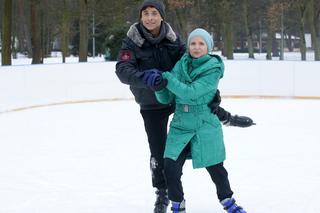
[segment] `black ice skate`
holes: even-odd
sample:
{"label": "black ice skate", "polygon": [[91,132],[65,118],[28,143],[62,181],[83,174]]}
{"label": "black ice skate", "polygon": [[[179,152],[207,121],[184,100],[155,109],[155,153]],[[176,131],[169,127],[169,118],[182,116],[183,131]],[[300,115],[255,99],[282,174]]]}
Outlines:
{"label": "black ice skate", "polygon": [[167,209],[169,202],[168,196],[167,194],[167,190],[165,189],[158,189],[156,192],[157,197],[156,200],[155,204],[154,213],[167,213]]}

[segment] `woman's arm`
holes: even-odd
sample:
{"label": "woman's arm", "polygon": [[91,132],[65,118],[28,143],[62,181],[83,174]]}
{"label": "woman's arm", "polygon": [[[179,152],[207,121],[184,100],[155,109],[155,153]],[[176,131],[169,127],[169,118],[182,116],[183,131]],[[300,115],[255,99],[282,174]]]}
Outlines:
{"label": "woman's arm", "polygon": [[221,72],[220,68],[214,68],[214,70],[208,74],[199,78],[191,83],[192,84],[187,84],[183,83],[180,81],[173,75],[172,74],[167,72],[162,74],[163,78],[167,79],[168,80],[167,89],[169,90],[177,96],[189,99],[194,99],[203,95],[211,91],[216,91],[217,89],[219,80],[221,76]]}
{"label": "woman's arm", "polygon": [[175,95],[166,88],[163,89],[155,92],[155,95],[158,101],[163,104],[167,104],[171,103],[175,99]]}

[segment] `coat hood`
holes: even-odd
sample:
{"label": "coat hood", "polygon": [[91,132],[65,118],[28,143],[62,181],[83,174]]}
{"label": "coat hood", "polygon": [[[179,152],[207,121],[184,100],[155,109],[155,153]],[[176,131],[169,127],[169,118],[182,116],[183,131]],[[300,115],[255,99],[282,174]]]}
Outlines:
{"label": "coat hood", "polygon": [[[138,28],[138,25],[141,23],[136,23],[132,25],[131,26],[127,33],[128,38],[134,42],[137,46],[142,47],[142,46],[146,40],[141,34]],[[161,27],[166,27],[166,32],[165,39],[166,37],[169,41],[174,42],[177,40],[177,36],[169,24],[165,22],[163,22],[163,26]]]}

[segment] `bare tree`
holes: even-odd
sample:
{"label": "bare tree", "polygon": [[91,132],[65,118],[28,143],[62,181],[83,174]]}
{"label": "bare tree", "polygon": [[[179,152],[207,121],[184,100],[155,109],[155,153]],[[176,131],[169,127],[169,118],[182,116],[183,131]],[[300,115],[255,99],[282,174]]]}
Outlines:
{"label": "bare tree", "polygon": [[30,6],[31,12],[31,33],[32,53],[32,64],[38,64],[43,63],[41,55],[41,31],[40,26],[41,28],[39,12],[40,8],[40,0],[31,0],[31,8]]}
{"label": "bare tree", "polygon": [[315,61],[320,61],[320,34],[318,26],[318,22],[319,14],[318,14],[316,5],[314,0],[309,0],[307,3],[307,18],[309,23],[312,41],[312,45],[314,50],[314,57]]}
{"label": "bare tree", "polygon": [[244,0],[243,3],[243,7],[244,25],[245,31],[248,44],[248,48],[249,58],[254,58],[253,42],[252,33],[252,32],[249,21],[249,14],[248,10],[249,7],[248,0]]}
{"label": "bare tree", "polygon": [[221,10],[224,15],[224,18],[222,23],[223,33],[223,39],[224,43],[225,55],[227,58],[228,59],[232,59],[234,58],[233,53],[234,46],[233,23],[234,25],[233,18],[233,12],[234,4],[233,0],[222,0],[221,3]]}
{"label": "bare tree", "polygon": [[86,0],[80,0],[80,35],[79,54],[79,62],[85,62],[87,61],[88,49],[88,1]]}
{"label": "bare tree", "polygon": [[11,65],[11,41],[12,29],[11,31],[12,25],[12,0],[5,0],[4,3],[3,13],[2,18],[2,43],[2,66],[5,65]]}
{"label": "bare tree", "polygon": [[305,30],[305,19],[307,11],[307,1],[309,0],[296,0],[297,10],[298,8],[299,14],[299,25],[300,39],[300,46],[301,60],[306,60],[306,49]]}
{"label": "bare tree", "polygon": [[19,44],[20,51],[24,53],[26,51],[28,55],[28,57],[32,57],[32,48],[30,31],[28,23],[29,17],[26,13],[27,12],[25,8],[28,8],[26,4],[25,0],[19,0],[17,5],[18,7],[19,21],[17,24],[17,32]]}
{"label": "bare tree", "polygon": [[61,46],[62,52],[62,62],[65,63],[66,61],[66,56],[68,55],[69,37],[69,20],[70,18],[68,4],[67,0],[63,0],[63,8],[62,26],[61,40],[62,48]]}

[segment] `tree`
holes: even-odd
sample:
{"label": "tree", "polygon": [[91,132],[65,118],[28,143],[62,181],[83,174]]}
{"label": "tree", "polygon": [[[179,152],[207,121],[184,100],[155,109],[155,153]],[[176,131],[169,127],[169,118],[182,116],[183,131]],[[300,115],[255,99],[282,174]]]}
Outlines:
{"label": "tree", "polygon": [[29,8],[26,3],[25,0],[19,0],[17,5],[18,7],[19,21],[17,24],[17,33],[19,45],[19,47],[18,51],[24,54],[27,53],[28,57],[32,58],[32,48],[30,31],[28,22],[29,18],[29,16],[25,13],[29,12],[25,9],[27,8],[28,10]]}
{"label": "tree", "polygon": [[32,64],[38,64],[43,63],[41,51],[41,28],[39,12],[40,12],[40,0],[31,0],[31,8],[30,6],[31,12],[31,33],[32,53]]}
{"label": "tree", "polygon": [[294,2],[298,11],[299,17],[298,17],[299,19],[298,24],[300,36],[300,46],[301,60],[306,60],[306,48],[305,31],[305,19],[307,11],[307,1],[309,0],[297,0]]}
{"label": "tree", "polygon": [[11,31],[12,25],[12,0],[5,0],[4,3],[3,13],[2,20],[2,39],[1,37],[2,43],[2,66],[5,65],[11,65],[11,35],[12,29]]}
{"label": "tree", "polygon": [[222,27],[223,37],[224,43],[225,55],[227,58],[228,59],[232,59],[234,58],[233,53],[234,45],[233,47],[234,42],[233,27],[234,22],[233,21],[233,16],[234,4],[233,0],[222,0],[221,3],[221,10],[224,15],[224,18],[222,23]]}
{"label": "tree", "polygon": [[[168,14],[172,14],[174,18],[170,19],[172,20],[174,24],[174,28],[178,31],[182,38],[182,39],[186,39],[188,36],[188,34],[192,29],[189,19],[190,19],[190,10],[193,5],[194,5],[194,1],[188,0],[165,0],[164,2],[166,6]],[[196,16],[191,17],[195,19],[196,19]]]}
{"label": "tree", "polygon": [[251,26],[250,28],[249,21],[249,15],[248,10],[249,6],[248,4],[248,0],[244,0],[243,3],[243,7],[244,25],[245,31],[248,44],[248,48],[249,58],[254,58],[253,42],[252,33]]}
{"label": "tree", "polygon": [[62,62],[65,63],[66,61],[66,56],[68,55],[69,37],[69,21],[70,17],[68,10],[69,12],[68,4],[67,0],[63,0],[63,11],[61,27],[61,42],[62,58]]}
{"label": "tree", "polygon": [[80,30],[79,57],[79,62],[87,62],[88,48],[88,1],[86,0],[80,0],[80,16],[79,20]]}
{"label": "tree", "polygon": [[314,57],[315,61],[320,61],[320,40],[319,23],[319,13],[317,8],[314,0],[309,0],[307,3],[307,17],[309,24],[311,35],[312,40],[312,44],[314,51]]}

